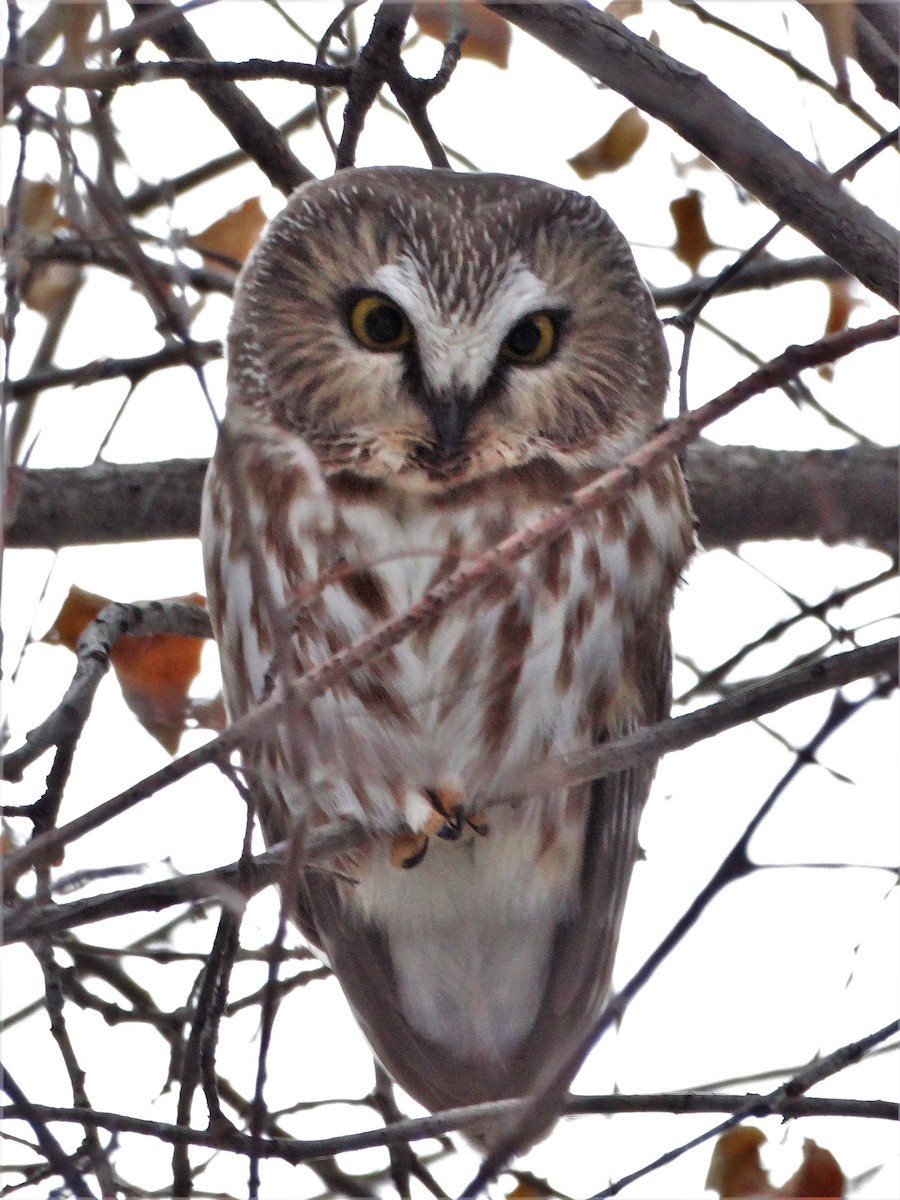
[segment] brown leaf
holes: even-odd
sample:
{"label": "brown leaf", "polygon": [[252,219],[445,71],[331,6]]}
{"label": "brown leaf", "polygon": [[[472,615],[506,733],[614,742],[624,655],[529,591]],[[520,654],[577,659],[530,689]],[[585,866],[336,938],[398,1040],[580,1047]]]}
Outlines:
{"label": "brown leaf", "polygon": [[61,30],[64,42],[61,63],[71,67],[84,66],[88,34],[95,18],[105,7],[103,3],[85,0],[76,3],[61,4]]}
{"label": "brown leaf", "polygon": [[777,1192],[778,1196],[809,1200],[839,1200],[844,1195],[845,1177],[835,1157],[811,1139],[805,1139],[803,1146],[803,1160],[799,1169]]}
{"label": "brown leaf", "polygon": [[59,263],[50,263],[37,266],[31,272],[27,273],[21,295],[22,300],[28,307],[46,317],[50,316],[62,302],[66,300],[77,283],[80,273],[79,268],[71,264]]}
{"label": "brown leaf", "polygon": [[760,1158],[760,1147],[767,1140],[764,1134],[758,1127],[741,1125],[726,1131],[718,1140],[713,1150],[705,1187],[718,1193],[720,1197],[732,1200],[749,1197],[768,1197],[776,1194],[762,1165]]}
{"label": "brown leaf", "polygon": [[[464,0],[453,6],[461,15],[462,23],[467,32],[461,48],[463,57],[482,59],[504,70],[508,65],[511,36],[511,29],[507,21],[475,0]],[[413,15],[422,33],[446,44],[450,33],[448,7],[445,0],[416,0],[413,9]]]}
{"label": "brown leaf", "polygon": [[581,179],[589,179],[600,173],[617,170],[632,159],[647,137],[650,125],[637,108],[631,107],[619,116],[607,132],[595,143],[567,161]]}
{"label": "brown leaf", "polygon": [[[110,659],[126,703],[146,730],[174,756],[189,719],[205,727],[221,728],[213,722],[221,719],[214,700],[196,705],[187,694],[199,670],[204,639],[172,634],[153,634],[122,637],[116,642],[110,653]],[[88,592],[73,585],[52,627],[41,640],[46,643],[63,645],[73,651],[84,629],[110,601],[105,597]],[[173,598],[184,602],[205,605],[205,599],[196,593],[189,596]]]}
{"label": "brown leaf", "polygon": [[826,4],[819,0],[814,3],[804,1],[804,5],[823,27],[829,59],[835,72],[838,91],[848,98],[850,94],[850,85],[847,67],[847,59],[856,57],[855,18],[855,0],[830,0]]}
{"label": "brown leaf", "polygon": [[676,239],[672,246],[676,257],[683,262],[695,273],[706,254],[717,247],[717,243],[712,241],[705,224],[702,199],[699,191],[691,190],[684,196],[674,200],[668,205],[676,230]]}
{"label": "brown leaf", "polygon": [[[829,307],[824,331],[826,335],[838,332],[848,327],[850,314],[862,301],[860,297],[854,294],[854,280],[847,278],[827,282],[829,294]],[[823,379],[830,380],[834,377],[834,364],[824,364],[818,368],[818,373]]]}
{"label": "brown leaf", "polygon": [[[69,264],[56,263],[33,265],[23,263],[22,301],[30,308],[46,316],[52,313],[62,299],[67,298],[79,275],[79,268]],[[25,232],[36,237],[48,237],[57,229],[67,224],[60,211],[58,186],[50,180],[37,181],[25,179],[22,183],[19,212],[21,225]],[[3,218],[4,228],[8,220],[8,212],[4,211]]]}
{"label": "brown leaf", "polygon": [[22,183],[20,194],[20,219],[24,228],[31,234],[37,236],[48,236],[63,223],[59,209],[59,195],[57,185],[48,179],[38,181],[25,179]]}
{"label": "brown leaf", "polygon": [[642,0],[610,0],[604,11],[611,16],[623,22],[628,17],[640,14],[642,10]]}
{"label": "brown leaf", "polygon": [[80,635],[86,627],[110,601],[108,598],[87,591],[73,584],[66,598],[52,625],[40,641],[44,643],[64,646],[74,652]]}
{"label": "brown leaf", "polygon": [[266,222],[266,218],[259,199],[254,197],[247,200],[214,222],[205,230],[189,239],[189,245],[204,254],[204,265],[212,270],[233,269],[227,263],[223,264],[220,258],[231,259],[239,265],[244,262],[255,244]]}

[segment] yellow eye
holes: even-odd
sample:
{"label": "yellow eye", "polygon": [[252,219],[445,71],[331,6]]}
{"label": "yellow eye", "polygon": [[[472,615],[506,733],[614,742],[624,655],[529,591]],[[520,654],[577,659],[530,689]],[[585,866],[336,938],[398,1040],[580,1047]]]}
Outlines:
{"label": "yellow eye", "polygon": [[511,328],[500,349],[501,355],[509,361],[523,365],[538,365],[547,360],[556,348],[558,337],[558,322],[550,313],[538,312],[523,318]]}
{"label": "yellow eye", "polygon": [[412,330],[409,320],[398,306],[380,294],[365,294],[353,302],[349,312],[349,324],[352,334],[360,344],[371,351],[380,352],[397,351],[408,345],[412,339]]}

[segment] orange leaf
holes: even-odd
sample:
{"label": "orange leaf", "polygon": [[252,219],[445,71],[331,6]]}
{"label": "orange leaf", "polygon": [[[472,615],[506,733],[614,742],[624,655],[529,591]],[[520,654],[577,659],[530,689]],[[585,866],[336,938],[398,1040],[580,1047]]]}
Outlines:
{"label": "orange leaf", "polygon": [[[850,314],[862,302],[861,298],[854,294],[854,281],[848,277],[828,282],[829,300],[829,307],[824,331],[826,335],[838,332],[848,327]],[[834,364],[824,364],[818,368],[819,376],[830,381],[834,376]]]}
{"label": "orange leaf", "polygon": [[668,205],[676,230],[676,239],[672,247],[676,257],[683,262],[695,273],[706,254],[718,246],[710,237],[704,219],[701,195],[697,190],[691,190],[684,196],[674,200]]}
{"label": "orange leaf", "polygon": [[636,107],[628,109],[618,117],[608,131],[596,142],[570,159],[568,163],[581,179],[588,179],[600,173],[617,170],[631,160],[646,139],[650,125]]}
{"label": "orange leaf", "polygon": [[[130,636],[120,639],[112,649],[111,658],[125,701],[143,726],[172,754],[176,753],[182,732],[191,713],[191,704],[187,693],[199,670],[204,639],[170,634]],[[203,597],[194,594],[176,599],[188,603],[205,604]]]}
{"label": "orange leaf", "polygon": [[[508,66],[509,52],[511,41],[511,29],[507,21],[475,0],[461,0],[461,4],[454,4],[453,9],[460,13],[462,24],[467,32],[461,48],[463,57],[482,59],[504,70]],[[413,9],[413,15],[422,33],[446,44],[451,32],[447,4],[442,0],[416,0]]]}
{"label": "orange leaf", "polygon": [[738,1126],[725,1132],[718,1140],[714,1148],[705,1187],[716,1192],[723,1198],[766,1197],[776,1194],[761,1163],[759,1148],[766,1140],[764,1133],[755,1126]]}
{"label": "orange leaf", "polygon": [[74,652],[79,638],[86,627],[110,601],[109,598],[86,591],[73,584],[52,626],[40,641],[49,644],[60,644]]}
{"label": "orange leaf", "polygon": [[811,1139],[805,1139],[803,1146],[803,1160],[799,1169],[777,1192],[779,1196],[820,1200],[840,1200],[844,1193],[845,1177],[834,1156]]}
{"label": "orange leaf", "polygon": [[[175,753],[188,719],[195,719],[205,727],[218,728],[219,714],[214,702],[208,701],[197,709],[187,693],[199,670],[204,639],[172,634],[124,636],[116,642],[110,653],[110,659],[126,703],[147,731],[171,753]],[[74,651],[84,629],[110,600],[73,585],[53,625],[41,641],[52,644],[61,644]],[[205,599],[197,594],[173,599],[205,606]]]}
{"label": "orange leaf", "polygon": [[202,253],[207,252],[213,257],[204,256],[204,264],[210,269],[229,269],[229,265],[221,263],[220,258],[232,259],[239,264],[243,263],[255,244],[266,222],[266,217],[258,198],[250,198],[214,222],[205,230],[189,239],[189,244]]}

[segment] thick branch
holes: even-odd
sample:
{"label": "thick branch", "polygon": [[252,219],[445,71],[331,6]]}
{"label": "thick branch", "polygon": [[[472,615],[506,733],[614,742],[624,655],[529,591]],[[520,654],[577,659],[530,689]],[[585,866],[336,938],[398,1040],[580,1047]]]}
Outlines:
{"label": "thick branch", "polygon": [[856,278],[892,305],[897,302],[896,234],[890,225],[842,190],[841,185],[790,147],[701,74],[625,28],[619,21],[579,0],[548,4],[491,2],[487,5],[584,71],[613,88],[642,110],[663,121]]}
{"label": "thick branch", "polygon": [[[858,543],[893,554],[897,547],[898,505],[895,484],[898,452],[894,448],[859,446],[833,451],[777,451],[746,446],[719,446],[703,440],[688,450],[687,465],[701,542],[706,548],[735,547],[745,541],[795,538]],[[89,467],[18,471],[13,478],[14,515],[6,536],[9,547],[54,548],[72,544],[96,544],[196,536],[206,460],[173,460],[158,463],[126,464],[97,463]],[[135,363],[143,367],[145,360],[127,360],[119,373],[129,376]]]}

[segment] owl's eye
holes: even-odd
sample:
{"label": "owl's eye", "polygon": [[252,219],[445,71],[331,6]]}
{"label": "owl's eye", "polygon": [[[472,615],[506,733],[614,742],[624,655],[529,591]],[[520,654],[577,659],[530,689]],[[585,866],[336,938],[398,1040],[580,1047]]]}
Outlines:
{"label": "owl's eye", "polygon": [[408,345],[412,339],[412,330],[409,320],[398,306],[380,294],[365,294],[353,302],[349,312],[349,324],[352,334],[360,344],[371,351],[380,352],[397,351]]}
{"label": "owl's eye", "polygon": [[552,314],[545,312],[538,312],[523,318],[511,328],[500,348],[501,356],[511,362],[523,365],[538,365],[547,360],[556,348],[558,336],[558,323]]}

